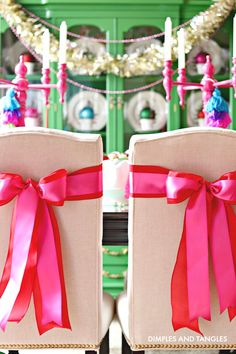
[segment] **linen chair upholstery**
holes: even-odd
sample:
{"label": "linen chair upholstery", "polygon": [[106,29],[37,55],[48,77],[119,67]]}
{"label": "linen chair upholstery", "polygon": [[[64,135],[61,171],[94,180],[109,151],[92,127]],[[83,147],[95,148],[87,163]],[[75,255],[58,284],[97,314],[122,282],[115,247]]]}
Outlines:
{"label": "linen chair upholstery", "polygon": [[[101,252],[102,230],[102,209],[101,198],[97,199],[65,202],[63,207],[54,207],[60,232],[64,273],[69,315],[73,331],[59,328],[53,329],[40,336],[38,333],[32,301],[24,319],[18,324],[8,322],[6,332],[0,332],[0,348],[51,348],[56,347],[94,349],[99,348],[101,341],[106,334],[113,316],[114,305],[113,300],[109,295],[102,293],[102,267]],[[42,177],[62,168],[66,169],[70,172],[83,168],[102,164],[102,141],[100,135],[78,134],[40,128],[30,130],[23,127],[0,133],[0,171],[16,173],[25,178],[30,177],[37,181]],[[0,208],[0,266],[2,270],[5,261],[9,238],[9,229],[14,201]]]}
{"label": "linen chair upholstery", "polygon": [[[175,332],[172,327],[171,294],[171,278],[182,232],[185,210],[187,201],[177,204],[167,204],[166,198],[130,198],[129,211],[129,260],[127,292],[122,293],[117,301],[117,311],[124,335],[133,350],[169,348],[181,348],[181,344],[187,344],[196,349],[202,345],[213,345],[217,343],[213,341],[199,342],[199,335],[188,329],[181,329]],[[130,163],[136,165],[153,165],[165,167],[177,171],[199,174],[209,181],[213,181],[227,172],[236,170],[236,132],[215,128],[190,128],[167,133],[159,134],[133,136],[130,143]],[[218,336],[218,343],[222,348],[236,346],[236,323],[235,318],[230,324],[227,311],[220,315],[218,301],[211,274],[211,307],[212,321],[199,320],[200,327],[205,336]],[[190,341],[179,342],[180,336],[191,336]],[[165,336],[161,341],[158,336]]]}

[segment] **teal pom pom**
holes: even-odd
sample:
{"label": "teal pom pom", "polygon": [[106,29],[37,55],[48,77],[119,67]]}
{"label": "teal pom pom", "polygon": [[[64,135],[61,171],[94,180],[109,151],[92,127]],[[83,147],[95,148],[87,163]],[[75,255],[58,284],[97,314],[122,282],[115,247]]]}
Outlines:
{"label": "teal pom pom", "polygon": [[18,101],[15,97],[15,92],[13,88],[9,88],[11,89],[8,89],[5,96],[0,99],[0,111],[14,111],[19,109],[20,107],[20,105]]}
{"label": "teal pom pom", "polygon": [[215,111],[222,112],[227,112],[229,111],[228,104],[221,95],[221,93],[219,89],[215,89],[212,96],[209,100],[206,107],[206,112],[211,112],[215,110]]}
{"label": "teal pom pom", "polygon": [[15,92],[13,88],[9,88],[11,89],[8,89],[6,95],[11,98],[15,97]]}

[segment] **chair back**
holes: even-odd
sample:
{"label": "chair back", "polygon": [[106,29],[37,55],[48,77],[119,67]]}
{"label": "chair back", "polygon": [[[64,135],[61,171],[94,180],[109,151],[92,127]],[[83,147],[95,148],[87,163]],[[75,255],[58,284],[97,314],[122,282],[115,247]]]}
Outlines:
{"label": "chair back", "polygon": [[[101,198],[88,200],[66,201],[63,206],[53,206],[60,232],[64,275],[69,315],[72,330],[58,328],[52,329],[40,336],[38,332],[34,311],[33,300],[24,318],[19,324],[9,322],[5,332],[0,331],[0,348],[45,348],[55,347],[70,348],[92,348],[98,345],[101,337],[100,319],[101,315],[102,291],[101,254],[102,222],[102,211]],[[42,177],[62,168],[72,172],[86,167],[100,165],[102,161],[102,141],[100,135],[77,134],[41,128],[28,129],[24,128],[19,128],[0,133],[0,171],[9,172],[21,175],[24,179],[31,178],[37,181]],[[13,208],[15,200],[0,208],[0,264],[1,270],[5,262],[9,239],[9,232]]]}
{"label": "chair back", "polygon": [[[219,306],[214,283],[211,279],[211,307],[212,321],[199,320],[200,327],[206,339],[201,341],[201,336],[188,329],[180,329],[174,333],[172,325],[171,292],[171,279],[183,228],[184,217],[187,200],[177,204],[167,204],[166,198],[130,198],[129,215],[129,255],[128,292],[129,336],[133,349],[154,348],[179,348],[183,345],[190,345],[194,348],[218,345],[226,346],[236,344],[236,320],[230,322],[226,311],[220,315]],[[134,165],[148,165],[161,166],[173,170],[192,173],[200,175],[209,181],[213,181],[227,172],[236,170],[236,132],[228,130],[209,128],[190,128],[161,134],[132,136],[130,144],[130,163]]]}

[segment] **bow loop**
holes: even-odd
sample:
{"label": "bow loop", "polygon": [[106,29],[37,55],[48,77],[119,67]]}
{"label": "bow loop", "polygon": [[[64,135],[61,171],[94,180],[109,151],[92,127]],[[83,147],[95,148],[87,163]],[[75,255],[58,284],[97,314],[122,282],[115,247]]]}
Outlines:
{"label": "bow loop", "polygon": [[232,204],[236,204],[236,173],[230,173],[223,175],[221,178],[216,181],[211,183],[211,190],[212,194],[216,197]]}
{"label": "bow loop", "polygon": [[202,177],[201,176],[189,173],[182,173],[175,171],[169,171],[167,178],[166,185],[166,192],[167,200],[169,204],[176,203],[180,203],[201,189],[204,183],[204,181]]}
{"label": "bow loop", "polygon": [[[154,198],[167,197],[168,203],[176,204],[188,199],[186,206],[183,230],[172,278],[171,287],[172,321],[174,330],[185,327],[200,333],[198,320],[201,317],[207,320],[211,320],[210,305],[209,252],[211,253],[213,267],[221,314],[227,308],[231,321],[236,315],[236,244],[235,240],[236,228],[236,217],[230,204],[236,204],[236,171],[225,174],[213,182],[209,182],[199,175],[168,170],[164,170],[159,166],[137,166],[133,166],[131,170],[132,174],[131,185],[131,196],[138,198]],[[154,193],[161,189],[161,193]]]}
{"label": "bow loop", "polygon": [[13,198],[21,192],[25,185],[21,176],[16,174],[4,173],[0,173],[0,205],[2,205],[6,204],[12,200]]}
{"label": "bow loop", "polygon": [[63,205],[66,198],[67,184],[67,171],[64,169],[60,169],[51,174],[44,178],[40,179],[37,189],[40,198],[45,200],[50,204],[54,205],[61,206]]}
{"label": "bow loop", "polygon": [[58,327],[71,329],[67,305],[60,241],[60,235],[55,214],[52,205],[60,206],[67,200],[95,199],[101,197],[102,193],[101,182],[101,165],[75,171],[70,176],[65,169],[58,170],[46,177],[40,179],[39,183],[30,178],[25,181],[19,175],[8,173],[0,173],[0,205],[4,205],[17,196],[12,219],[8,252],[0,284],[0,328],[4,330],[8,321],[20,322],[26,313],[33,294],[36,317],[39,333],[41,334],[53,328]]}

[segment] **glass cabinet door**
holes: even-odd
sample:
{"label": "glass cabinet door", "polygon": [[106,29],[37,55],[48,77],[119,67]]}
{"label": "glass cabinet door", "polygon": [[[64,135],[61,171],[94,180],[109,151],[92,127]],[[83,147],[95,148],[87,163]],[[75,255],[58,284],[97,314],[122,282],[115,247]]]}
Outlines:
{"label": "glass cabinet door", "polygon": [[[1,55],[0,72],[0,76],[8,80],[12,80],[16,77],[15,70],[15,66],[18,64],[20,56],[23,55],[25,63],[27,67],[27,78],[31,84],[35,84],[40,83],[41,77],[41,64],[37,62],[13,33],[4,20],[0,18],[0,25],[1,31],[0,36],[0,51]],[[43,100],[41,91],[35,90],[29,90],[27,93],[26,109],[30,109],[26,112],[33,112],[34,116],[38,118],[38,119],[34,121],[41,125],[42,123]],[[0,97],[4,96],[6,94],[6,90],[1,90]]]}
{"label": "glass cabinet door", "polygon": [[[118,127],[117,131],[120,133],[119,142],[120,140],[120,149],[128,149],[130,137],[134,134],[139,134],[159,132],[167,130],[168,114],[168,106],[165,99],[165,93],[161,82],[155,86],[151,84],[162,80],[162,68],[157,68],[153,69],[152,62],[152,58],[148,57],[144,64],[148,67],[148,61],[150,61],[150,69],[142,73],[142,65],[137,65],[131,68],[132,77],[125,77],[122,81],[122,89],[132,91],[121,98],[122,102],[122,109],[120,109],[117,123]],[[119,19],[119,36],[125,38],[137,38],[150,36],[164,32],[164,27],[165,17],[161,18],[156,18],[151,17],[147,18],[134,18],[129,20],[123,19]],[[136,53],[143,53],[150,46],[153,48],[163,46],[164,36],[150,39],[146,41],[136,42],[123,45],[123,53],[135,56]],[[131,90],[144,86],[144,89],[136,92]],[[177,24],[173,22],[173,27]]]}
{"label": "glass cabinet door", "polygon": [[[215,34],[213,37],[208,40],[200,42],[193,48],[187,56],[187,71],[188,81],[196,82],[200,82],[203,76],[203,67],[206,61],[206,55],[210,56],[215,68],[215,79],[219,81],[227,80],[230,76],[231,57],[230,52],[230,36],[227,34],[230,33],[230,21],[227,21]],[[196,90],[191,92],[187,92],[186,99],[186,107],[182,113],[182,120],[181,125],[182,127],[201,126],[204,124],[204,119],[202,99],[202,95],[200,90]],[[230,99],[230,89],[221,89],[222,95],[229,104],[232,113],[234,101]]]}
{"label": "glass cabinet door", "polygon": [[[99,90],[106,90],[109,85],[109,79],[105,72],[98,75],[90,75],[91,69],[91,59],[94,60],[101,58],[109,48],[106,44],[82,38],[73,37],[68,34],[68,37],[72,43],[72,48],[79,48],[80,56],[83,60],[81,65],[68,70],[68,78],[74,82],[68,84],[66,96],[66,102],[63,108],[63,128],[75,132],[88,132],[102,134],[105,153],[114,133],[112,110],[109,110],[109,105],[110,97],[104,92],[99,92]],[[81,36],[106,39],[111,37],[113,31],[112,20],[108,19],[82,18],[75,17],[57,19],[57,27],[63,19],[67,21],[68,31]],[[93,88],[89,91],[82,85]]]}

